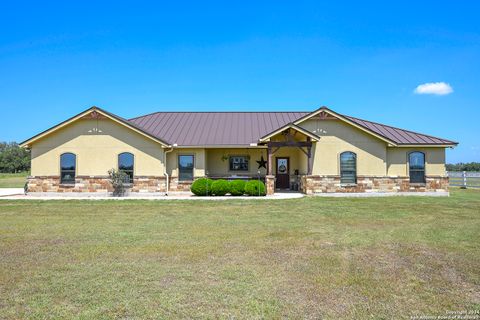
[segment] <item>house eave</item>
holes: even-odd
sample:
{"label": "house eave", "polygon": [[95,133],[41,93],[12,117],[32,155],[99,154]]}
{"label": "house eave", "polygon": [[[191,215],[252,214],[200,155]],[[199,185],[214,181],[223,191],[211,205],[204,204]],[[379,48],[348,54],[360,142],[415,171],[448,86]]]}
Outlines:
{"label": "house eave", "polygon": [[232,145],[227,144],[223,145],[222,144],[210,145],[177,145],[173,144],[172,147],[176,149],[226,149],[224,148],[233,149],[246,149],[267,148],[267,146],[266,145],[262,145],[255,143],[250,144]]}
{"label": "house eave", "polygon": [[450,144],[399,144],[395,146],[390,146],[390,144],[389,147],[410,148],[421,147],[431,147],[446,148],[450,147],[452,148],[457,146],[459,144],[457,143],[454,143]]}
{"label": "house eave", "polygon": [[60,129],[65,127],[74,122],[92,113],[92,112],[96,112],[101,115],[134,131],[152,140],[161,144],[162,148],[166,148],[170,146],[169,144],[136,127],[127,121],[117,116],[98,107],[94,106],[82,112],[34,136],[20,143],[19,146],[23,148],[30,148],[31,144],[39,140]]}
{"label": "house eave", "polygon": [[320,137],[316,135],[301,127],[300,127],[293,123],[289,123],[275,130],[264,136],[259,139],[259,143],[263,143],[267,142],[274,136],[286,130],[291,128],[311,138],[313,141],[318,142],[320,139]]}

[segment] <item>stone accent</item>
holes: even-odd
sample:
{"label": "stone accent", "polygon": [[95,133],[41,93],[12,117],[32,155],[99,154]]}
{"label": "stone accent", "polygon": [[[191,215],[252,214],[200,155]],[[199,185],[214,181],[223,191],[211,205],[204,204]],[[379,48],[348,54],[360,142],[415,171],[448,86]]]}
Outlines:
{"label": "stone accent", "polygon": [[[28,192],[100,192],[105,193],[114,191],[109,181],[107,176],[77,176],[75,180],[75,184],[60,184],[60,176],[32,176],[28,178]],[[126,189],[131,192],[165,192],[166,188],[166,181],[165,177],[153,177],[134,177],[134,182],[132,186]]]}
{"label": "stone accent", "polygon": [[[173,176],[169,178],[169,191],[177,192],[180,191],[190,191],[191,186],[193,182],[194,181],[179,181],[178,177],[175,177]],[[198,177],[194,178],[197,179],[197,178]]]}
{"label": "stone accent", "polygon": [[447,192],[449,185],[448,177],[436,176],[426,176],[426,183],[416,184],[418,183],[410,183],[409,177],[386,177],[364,176],[357,176],[357,184],[349,185],[342,185],[340,182],[340,176],[302,176],[300,189],[304,194],[325,193],[348,193],[377,192]]}
{"label": "stone accent", "polygon": [[130,190],[132,192],[148,193],[157,192],[166,192],[166,177],[146,176],[134,176],[134,181],[133,185]]}
{"label": "stone accent", "polygon": [[273,195],[275,191],[275,176],[271,175],[267,175],[265,178],[266,192],[267,195]]}

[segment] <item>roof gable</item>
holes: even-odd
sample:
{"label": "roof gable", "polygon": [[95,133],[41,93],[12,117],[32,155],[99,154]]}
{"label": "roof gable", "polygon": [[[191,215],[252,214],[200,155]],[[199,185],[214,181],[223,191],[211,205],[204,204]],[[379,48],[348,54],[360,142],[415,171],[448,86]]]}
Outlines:
{"label": "roof gable", "polygon": [[320,119],[325,120],[332,119],[336,119],[340,120],[374,136],[377,138],[395,146],[398,145],[394,141],[384,136],[370,130],[359,125],[347,118],[342,115],[335,112],[326,107],[321,107],[315,111],[299,119],[293,123],[297,125],[305,121],[314,117],[319,116]]}
{"label": "roof gable", "polygon": [[365,120],[340,114],[333,111],[328,108],[323,106],[315,111],[296,120],[294,123],[298,125],[298,124],[311,118],[317,116],[325,120],[332,119],[338,119],[343,121],[382,140],[393,146],[403,147],[410,146],[448,146],[454,146],[458,144],[457,142],[411,131],[390,126]]}
{"label": "roof gable", "polygon": [[289,123],[284,126],[279,128],[268,134],[264,136],[259,139],[260,142],[264,142],[268,140],[274,136],[288,129],[293,129],[305,135],[310,138],[314,141],[319,141],[320,137],[313,133],[307,130],[292,123]]}
{"label": "roof gable", "polygon": [[100,115],[109,119],[124,126],[161,144],[163,146],[168,148],[169,144],[145,131],[137,126],[120,117],[95,106],[90,108],[60,123],[30,138],[20,143],[20,147],[29,147],[32,143],[49,135],[52,133],[57,131],[80,119],[87,117],[96,118]]}

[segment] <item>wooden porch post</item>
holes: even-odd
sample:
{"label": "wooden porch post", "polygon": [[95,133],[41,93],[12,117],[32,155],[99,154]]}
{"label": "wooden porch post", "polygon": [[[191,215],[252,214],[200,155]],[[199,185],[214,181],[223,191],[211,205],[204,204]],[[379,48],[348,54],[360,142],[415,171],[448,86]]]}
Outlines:
{"label": "wooden porch post", "polygon": [[268,147],[267,150],[267,156],[268,160],[267,167],[267,173],[268,175],[272,175],[272,169],[273,165],[272,160],[272,152],[271,147]]}
{"label": "wooden porch post", "polygon": [[308,146],[307,147],[307,175],[311,175],[312,173],[312,161],[311,146],[311,138],[309,137],[307,137],[307,141],[310,142],[310,145]]}
{"label": "wooden porch post", "polygon": [[307,175],[311,175],[312,173],[312,162],[311,147],[307,147],[307,155],[308,159],[307,166]]}

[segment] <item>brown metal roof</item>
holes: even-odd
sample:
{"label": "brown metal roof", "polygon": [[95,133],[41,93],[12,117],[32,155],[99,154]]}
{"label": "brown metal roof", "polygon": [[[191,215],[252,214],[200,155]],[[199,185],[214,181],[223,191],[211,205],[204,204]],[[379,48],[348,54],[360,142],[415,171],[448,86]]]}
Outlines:
{"label": "brown metal roof", "polygon": [[[244,146],[259,142],[260,138],[296,120],[308,116],[311,112],[158,112],[130,119],[128,121],[137,127],[163,141],[180,146]],[[454,145],[458,143],[452,141],[389,126],[353,117],[342,115],[343,117],[369,131],[385,138],[399,145]]]}
{"label": "brown metal roof", "polygon": [[394,142],[399,145],[455,145],[459,143],[453,141],[411,131],[390,126],[353,117],[344,115],[344,117],[357,124],[388,139]]}
{"label": "brown metal roof", "polygon": [[307,112],[159,112],[131,119],[129,121],[149,133],[160,138],[164,141],[181,146],[200,146],[229,145],[233,146],[240,145],[247,145],[258,142],[259,138],[307,114]]}

